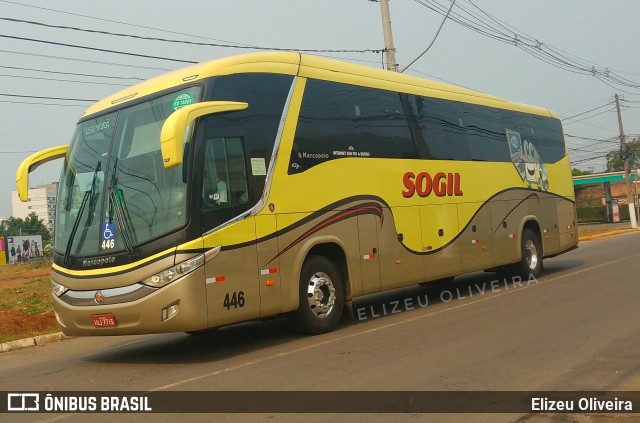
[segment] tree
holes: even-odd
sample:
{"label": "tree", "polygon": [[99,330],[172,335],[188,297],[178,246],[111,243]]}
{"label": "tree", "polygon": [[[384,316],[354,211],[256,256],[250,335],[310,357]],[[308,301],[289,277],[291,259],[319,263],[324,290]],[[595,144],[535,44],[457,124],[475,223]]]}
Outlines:
{"label": "tree", "polygon": [[625,151],[621,158],[620,150],[615,150],[608,153],[606,157],[607,161],[607,171],[611,172],[614,171],[620,171],[624,170],[624,158],[628,157],[631,165],[631,169],[637,168],[640,163],[640,138],[637,138],[632,141],[625,144]]}
{"label": "tree", "polygon": [[7,236],[34,235],[41,235],[43,242],[51,240],[51,234],[44,224],[42,219],[38,218],[36,213],[32,212],[24,219],[11,216],[2,222],[0,226],[0,236],[7,237]]}
{"label": "tree", "polygon": [[593,173],[592,171],[586,171],[576,168],[572,168],[572,176],[576,176],[589,175]]}

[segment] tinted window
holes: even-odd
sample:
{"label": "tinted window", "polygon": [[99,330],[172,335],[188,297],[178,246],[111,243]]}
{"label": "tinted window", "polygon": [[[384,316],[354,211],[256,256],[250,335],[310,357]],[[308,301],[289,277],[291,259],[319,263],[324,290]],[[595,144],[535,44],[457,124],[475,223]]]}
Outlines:
{"label": "tinted window", "polygon": [[248,109],[221,117],[220,126],[224,127],[235,126],[241,129],[244,135],[245,149],[249,157],[264,157],[267,168],[270,161],[278,128],[283,112],[285,103],[293,80],[293,76],[274,74],[239,74],[216,78],[210,89],[206,101],[223,100],[245,102],[249,104]]}
{"label": "tinted window", "polygon": [[401,94],[393,92],[360,87],[359,90],[361,118],[359,119],[360,141],[370,149],[372,157],[389,158],[417,158],[416,147],[407,122],[406,104],[402,102]]}
{"label": "tinted window", "polygon": [[463,118],[467,133],[467,138],[472,160],[485,161],[499,161],[506,162],[511,161],[510,155],[504,128],[502,121],[502,114],[500,110],[482,106],[469,104],[463,105]]}
{"label": "tinted window", "polygon": [[425,158],[447,160],[471,160],[465,128],[463,127],[462,114],[462,107],[460,103],[444,100],[425,97],[415,96],[414,101],[417,117],[422,135],[423,141],[426,145]]}
{"label": "tinted window", "polygon": [[553,163],[564,156],[564,146],[560,122],[556,119],[471,104],[315,80],[309,80],[306,87],[293,148],[289,173],[297,173],[328,160],[344,157],[418,158],[441,160],[469,160],[503,162],[511,162],[511,152],[507,142],[506,129],[517,132],[535,146],[544,162]]}
{"label": "tinted window", "polygon": [[565,148],[563,134],[561,124],[559,120],[549,117],[530,115],[517,112],[503,111],[503,125],[508,129],[519,133],[522,139],[532,142],[543,163],[554,163],[561,159],[565,154]]}
{"label": "tinted window", "polygon": [[550,163],[554,163],[564,157],[565,153],[564,137],[561,124],[559,120],[548,117],[534,116],[528,117],[536,129],[536,138],[534,144],[543,162]]}
{"label": "tinted window", "polygon": [[405,110],[406,104],[399,93],[318,80],[307,80],[290,161],[289,173],[298,173],[329,160],[348,157],[369,158],[418,158],[416,147],[410,131]]}

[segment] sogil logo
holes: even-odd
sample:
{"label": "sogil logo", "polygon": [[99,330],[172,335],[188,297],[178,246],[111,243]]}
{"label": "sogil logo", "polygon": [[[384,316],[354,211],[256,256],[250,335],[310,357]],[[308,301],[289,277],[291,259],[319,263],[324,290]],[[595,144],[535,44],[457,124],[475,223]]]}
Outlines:
{"label": "sogil logo", "polygon": [[414,172],[406,172],[403,177],[403,184],[406,189],[401,193],[405,198],[409,198],[416,194],[421,197],[426,197],[433,194],[439,197],[446,196],[462,196],[461,183],[461,178],[459,173],[451,173],[439,172],[432,176],[427,172],[421,172],[416,175]]}

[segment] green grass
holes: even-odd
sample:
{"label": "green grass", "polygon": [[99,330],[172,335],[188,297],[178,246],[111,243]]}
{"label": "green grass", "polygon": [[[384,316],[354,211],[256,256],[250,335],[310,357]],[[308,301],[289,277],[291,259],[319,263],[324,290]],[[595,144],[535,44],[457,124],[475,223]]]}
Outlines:
{"label": "green grass", "polygon": [[0,291],[0,310],[19,310],[26,315],[37,315],[52,310],[50,278],[39,278],[37,279],[32,279],[28,282],[20,286],[12,288],[5,288]]}
{"label": "green grass", "polygon": [[19,274],[35,270],[50,268],[52,263],[51,259],[46,258],[38,260],[35,260],[28,263],[21,263],[12,265],[0,266],[0,274]]}

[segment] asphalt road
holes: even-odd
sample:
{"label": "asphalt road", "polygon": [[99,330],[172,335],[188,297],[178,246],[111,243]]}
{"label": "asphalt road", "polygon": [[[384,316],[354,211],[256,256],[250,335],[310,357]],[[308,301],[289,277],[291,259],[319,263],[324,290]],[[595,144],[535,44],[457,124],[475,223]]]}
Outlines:
{"label": "asphalt road", "polygon": [[[513,284],[498,283],[494,273],[478,273],[458,278],[449,286],[415,286],[372,296],[355,302],[356,320],[344,322],[336,332],[310,338],[292,334],[283,319],[233,326],[205,336],[177,334],[105,338],[78,338],[0,355],[0,391],[209,391],[213,390],[260,391],[354,391],[597,390],[640,390],[640,324],[638,314],[640,299],[639,273],[640,253],[640,233],[630,233],[582,243],[578,250],[545,261],[545,275],[536,281]],[[10,422],[57,421],[65,422],[106,421],[265,421],[476,421],[541,422],[541,416],[520,414],[441,415],[415,414],[352,415],[340,416],[329,414],[244,414],[48,415],[12,414]],[[564,416],[552,421],[590,421]]]}

